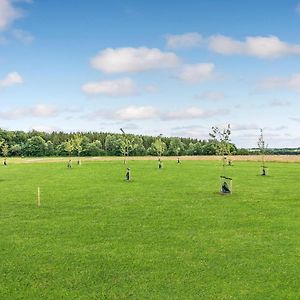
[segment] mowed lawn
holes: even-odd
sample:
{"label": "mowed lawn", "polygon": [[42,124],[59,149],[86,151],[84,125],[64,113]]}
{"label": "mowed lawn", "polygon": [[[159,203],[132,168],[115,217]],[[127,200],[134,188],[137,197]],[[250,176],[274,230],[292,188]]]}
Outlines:
{"label": "mowed lawn", "polygon": [[[121,161],[85,162],[80,166],[74,164],[72,170],[66,169],[66,163],[9,164],[0,168],[0,299],[254,299],[300,299],[300,163],[269,163],[270,177],[259,176],[259,162],[236,162],[233,167],[228,167],[228,175],[233,177],[234,194],[222,197],[218,192],[221,161],[184,161],[178,166],[175,161],[165,161],[163,170],[158,170],[156,161],[132,161],[128,163],[132,171],[133,182],[124,182],[125,168]],[[41,208],[36,206],[38,185],[41,190]]]}

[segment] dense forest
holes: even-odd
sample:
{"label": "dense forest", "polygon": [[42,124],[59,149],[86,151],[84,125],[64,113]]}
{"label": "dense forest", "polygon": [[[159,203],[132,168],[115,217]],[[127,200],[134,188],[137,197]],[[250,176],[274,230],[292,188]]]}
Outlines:
{"label": "dense forest", "polygon": [[[21,131],[9,131],[0,129],[0,155],[5,157],[14,156],[106,156],[139,155],[137,156],[152,155],[165,155],[169,156],[186,155],[214,155],[218,154],[219,146],[218,142],[212,139],[208,140],[202,140],[190,138],[168,137],[159,137],[139,135],[128,135],[112,133],[98,132],[76,132],[72,133],[56,132],[51,133],[34,131],[27,132]],[[260,152],[256,149],[237,149],[234,144],[230,144],[230,151],[233,155],[238,154],[242,155],[255,154]],[[296,149],[268,149],[266,154],[300,154],[300,148]]]}
{"label": "dense forest", "polygon": [[[0,129],[0,154],[5,157],[12,156],[78,156],[106,156],[137,155],[141,156],[148,155],[157,155],[159,151],[161,155],[213,155],[217,154],[218,148],[218,143],[213,140],[202,140],[189,138],[167,137],[158,137],[139,135],[128,135],[112,133],[98,132],[76,132],[72,133],[56,132],[51,133],[34,131],[27,132],[21,131],[9,131]],[[233,144],[231,146],[233,154],[239,152]]]}

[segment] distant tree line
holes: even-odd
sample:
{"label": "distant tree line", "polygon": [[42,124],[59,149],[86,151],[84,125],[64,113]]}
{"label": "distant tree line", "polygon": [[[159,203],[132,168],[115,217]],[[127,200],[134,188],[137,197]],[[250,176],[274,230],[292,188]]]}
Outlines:
{"label": "distant tree line", "polygon": [[[45,132],[33,131],[28,132],[22,131],[9,131],[0,129],[0,155],[5,157],[14,156],[29,156],[33,157],[46,156],[120,156],[124,155],[137,156],[143,156],[148,155],[157,156],[161,155],[168,156],[191,155],[218,155],[222,146],[219,142],[213,139],[203,140],[190,138],[168,137],[161,137],[127,134],[129,135],[101,132],[75,132],[71,133],[59,132],[55,132],[49,133]],[[230,153],[234,155],[238,154],[240,155],[259,154],[259,149],[237,149],[235,145],[230,143]],[[300,154],[300,148],[296,149],[267,149],[266,154]]]}
{"label": "distant tree line", "polygon": [[[29,156],[33,157],[46,156],[121,156],[128,152],[130,156],[158,155],[158,145],[160,154],[168,156],[189,155],[214,155],[218,153],[218,143],[213,140],[203,140],[190,138],[168,137],[159,137],[127,134],[129,135],[101,132],[76,132],[72,133],[58,132],[47,133],[47,132],[32,131],[28,132],[22,131],[11,131],[0,129],[0,154],[5,157],[12,156]],[[238,152],[235,145],[231,144],[233,154]]]}
{"label": "distant tree line", "polygon": [[[300,155],[300,147],[296,148],[270,148],[266,149],[265,154],[268,155]],[[250,149],[239,149],[238,152],[242,155],[244,151],[247,152],[246,155],[255,155],[260,154],[260,151],[258,149],[252,148]]]}

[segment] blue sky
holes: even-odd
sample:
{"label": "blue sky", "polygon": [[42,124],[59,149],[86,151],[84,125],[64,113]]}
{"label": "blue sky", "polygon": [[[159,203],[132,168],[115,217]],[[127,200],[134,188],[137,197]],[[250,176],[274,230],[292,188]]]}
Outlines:
{"label": "blue sky", "polygon": [[263,0],[241,1],[209,0],[165,1],[89,0],[85,1],[27,0],[0,0],[0,127],[7,129],[32,130],[96,130],[118,132],[121,126],[128,132],[143,134],[207,138],[211,127],[216,125],[222,127],[230,122],[232,129],[232,141],[241,147],[256,147],[260,127],[264,129],[266,141],[270,147],[300,147],[300,98],[300,1],[275,1]]}

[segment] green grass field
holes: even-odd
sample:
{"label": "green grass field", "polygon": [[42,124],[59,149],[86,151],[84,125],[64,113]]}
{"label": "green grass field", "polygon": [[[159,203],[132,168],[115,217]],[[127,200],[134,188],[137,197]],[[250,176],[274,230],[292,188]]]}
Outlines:
{"label": "green grass field", "polygon": [[[234,192],[231,196],[221,196],[218,192],[221,167],[218,161],[185,161],[179,166],[173,161],[165,161],[163,170],[158,170],[155,161],[132,161],[128,163],[132,170],[133,182],[124,182],[125,167],[120,161],[86,162],[68,171],[65,162],[55,163],[13,164],[0,167],[0,259],[0,299],[254,299],[300,299],[300,163],[269,163],[270,177],[259,176],[259,162],[236,162],[227,174],[234,178],[233,184]],[[41,208],[36,206],[38,185],[41,189]]]}

